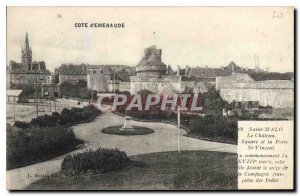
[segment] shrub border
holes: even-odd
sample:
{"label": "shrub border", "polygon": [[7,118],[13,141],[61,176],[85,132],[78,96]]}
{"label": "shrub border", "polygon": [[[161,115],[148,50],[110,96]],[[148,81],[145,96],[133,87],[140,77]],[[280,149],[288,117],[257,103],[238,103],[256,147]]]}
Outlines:
{"label": "shrub border", "polygon": [[[191,130],[187,127],[183,125],[180,125],[180,128],[184,129],[187,133],[183,135],[183,136],[196,139],[201,139],[201,140],[214,142],[227,144],[238,145],[234,142],[228,141],[224,141],[216,140],[204,137],[203,136],[193,137],[193,135],[189,135],[190,132],[191,134]],[[133,120],[141,122],[145,122],[162,123],[170,124],[176,126],[178,124],[171,121],[161,120],[163,121],[157,120],[152,120],[154,121],[148,120],[142,120],[132,117],[131,117]],[[114,111],[113,113],[124,117],[125,115],[119,112]]]}

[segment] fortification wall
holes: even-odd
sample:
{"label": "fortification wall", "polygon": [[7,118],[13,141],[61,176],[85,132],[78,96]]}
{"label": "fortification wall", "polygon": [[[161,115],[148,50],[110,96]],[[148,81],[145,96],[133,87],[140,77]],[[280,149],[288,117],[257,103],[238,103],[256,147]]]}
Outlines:
{"label": "fortification wall", "polygon": [[245,74],[235,74],[235,72],[232,76],[218,77],[216,79],[216,88],[220,90],[220,94],[222,98],[230,103],[235,100],[236,101],[258,101],[261,106],[271,106],[275,108],[294,108],[294,85],[293,81],[285,80],[278,80],[258,81],[254,81],[249,75]]}
{"label": "fortification wall", "polygon": [[98,92],[108,92],[108,88],[107,79],[106,75],[87,75],[87,86],[89,89],[96,90]]}
{"label": "fortification wall", "polygon": [[189,81],[182,81],[181,84],[181,92],[182,92],[187,89],[185,88],[193,89],[193,93],[197,93],[202,92],[200,93],[207,92],[208,88],[208,84],[207,82],[203,82]]}
{"label": "fortification wall", "polygon": [[181,76],[169,76],[165,75],[167,76],[144,77],[136,76],[131,76],[130,79],[130,92],[131,94],[135,94],[139,92],[141,90],[145,90],[145,89],[158,94],[173,94],[179,92],[181,88],[180,89]]}
{"label": "fortification wall", "polygon": [[207,90],[207,85],[209,85],[205,82],[187,81],[183,81],[181,80],[181,76],[173,75],[164,75],[160,76],[152,77],[147,77],[133,76],[129,79],[131,80],[129,89],[130,89],[131,94],[134,94],[142,90],[146,89],[155,93],[162,94],[172,94],[184,91],[187,87],[189,89],[193,89],[193,93],[206,92]]}
{"label": "fortification wall", "polygon": [[217,83],[217,87],[218,89],[225,88],[239,88],[243,89],[245,88],[260,89],[293,89],[294,84],[292,81],[286,80],[266,80],[268,81],[263,81],[245,82],[235,82],[233,81],[229,83],[222,82]]}
{"label": "fortification wall", "polygon": [[158,94],[172,94],[176,93],[180,91],[180,84],[178,83],[174,83],[158,81],[158,82],[153,81],[151,82],[131,82],[130,87],[130,92],[131,94],[135,94],[139,92],[141,90],[145,90],[145,89]]}
{"label": "fortification wall", "polygon": [[120,82],[119,87],[119,91],[126,91],[130,92],[130,82]]}
{"label": "fortification wall", "polygon": [[294,89],[251,89],[247,88],[243,89],[239,88],[223,88],[225,89],[220,89],[220,94],[222,98],[230,103],[235,100],[236,101],[258,101],[260,106],[271,106],[275,108],[293,108],[294,106]]}
{"label": "fortification wall", "polygon": [[181,76],[173,75],[151,75],[151,76],[149,75],[148,77],[142,76],[131,76],[130,79],[131,82],[172,82],[170,83],[174,82],[176,83],[181,81]]}

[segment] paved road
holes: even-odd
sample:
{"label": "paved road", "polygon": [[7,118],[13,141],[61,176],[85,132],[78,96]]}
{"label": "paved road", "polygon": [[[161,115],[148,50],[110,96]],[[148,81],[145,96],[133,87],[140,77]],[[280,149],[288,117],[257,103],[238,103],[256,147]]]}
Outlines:
{"label": "paved road", "polygon": [[[85,141],[87,149],[96,149],[100,147],[117,148],[126,152],[129,156],[134,155],[165,151],[177,151],[177,131],[176,126],[168,124],[160,123],[142,122],[132,121],[132,125],[149,127],[155,130],[153,134],[137,136],[122,136],[103,134],[100,129],[114,125],[123,124],[124,120],[123,117],[117,115],[110,112],[105,112],[90,123],[77,125],[73,127],[73,129],[77,137]],[[44,175],[49,175],[58,171],[59,171],[61,162],[65,155],[63,155],[54,159],[40,163],[21,168],[7,171],[7,188],[14,189],[22,189],[24,188]],[[183,136],[186,132],[181,129],[180,136],[180,150],[204,150],[215,151],[230,152],[237,153],[237,146],[235,145],[212,142],[195,139]],[[76,152],[85,150],[85,149],[76,150]]]}

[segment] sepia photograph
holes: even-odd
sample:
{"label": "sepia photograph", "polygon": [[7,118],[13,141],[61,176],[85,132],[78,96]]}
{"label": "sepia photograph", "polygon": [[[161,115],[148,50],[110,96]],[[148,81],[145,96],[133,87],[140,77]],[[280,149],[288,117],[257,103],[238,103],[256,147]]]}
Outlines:
{"label": "sepia photograph", "polygon": [[294,190],[294,173],[296,169],[294,162],[295,75],[294,22],[295,7],[73,7],[69,6],[59,7],[7,6],[6,13],[6,190],[120,190],[179,191],[202,190]]}

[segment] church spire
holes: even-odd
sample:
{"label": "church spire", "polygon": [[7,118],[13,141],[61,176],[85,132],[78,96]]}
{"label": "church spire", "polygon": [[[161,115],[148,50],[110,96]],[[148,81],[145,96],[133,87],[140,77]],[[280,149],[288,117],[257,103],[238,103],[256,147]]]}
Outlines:
{"label": "church spire", "polygon": [[29,51],[30,50],[28,37],[28,33],[26,31],[25,44],[25,51]]}
{"label": "church spire", "polygon": [[31,70],[32,57],[32,53],[31,48],[29,45],[28,33],[26,32],[25,40],[25,44],[23,48],[22,46],[22,63],[24,67],[24,69]]}

